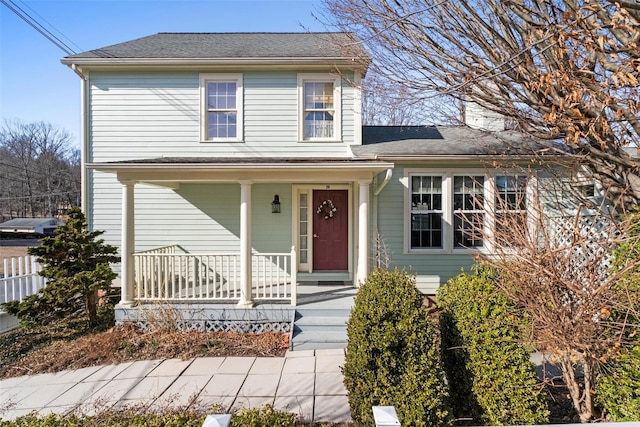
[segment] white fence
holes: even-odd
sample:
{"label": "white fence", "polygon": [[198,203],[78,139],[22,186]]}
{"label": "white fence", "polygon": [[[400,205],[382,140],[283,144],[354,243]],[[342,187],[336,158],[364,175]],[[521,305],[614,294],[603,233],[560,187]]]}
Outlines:
{"label": "white fence", "polygon": [[25,298],[36,293],[45,286],[46,282],[44,278],[37,273],[41,270],[40,265],[35,261],[35,257],[29,256],[6,259],[3,260],[4,274],[0,279],[0,303],[17,300],[21,301]]}

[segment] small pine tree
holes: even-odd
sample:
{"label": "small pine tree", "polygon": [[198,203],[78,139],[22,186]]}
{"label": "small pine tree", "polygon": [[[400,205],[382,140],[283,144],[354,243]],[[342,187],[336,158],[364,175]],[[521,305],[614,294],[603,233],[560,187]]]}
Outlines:
{"label": "small pine tree", "polygon": [[105,244],[103,239],[96,239],[105,232],[101,231],[88,232],[86,219],[80,208],[74,207],[67,212],[68,219],[65,224],[57,228],[55,237],[44,237],[38,247],[30,248],[28,253],[37,257],[37,261],[44,266],[40,275],[48,279],[47,284],[42,290],[20,302],[14,301],[3,305],[10,314],[16,315],[23,325],[44,325],[56,320],[68,318],[82,312],[86,314],[89,326],[93,328],[98,322],[97,311],[100,291],[108,293],[116,276],[109,264],[121,260],[116,254],[118,249],[111,245]]}

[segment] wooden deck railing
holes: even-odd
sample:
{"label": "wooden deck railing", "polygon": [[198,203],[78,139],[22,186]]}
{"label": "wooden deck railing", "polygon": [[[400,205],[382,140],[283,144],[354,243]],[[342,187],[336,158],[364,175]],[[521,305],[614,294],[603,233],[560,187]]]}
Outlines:
{"label": "wooden deck railing", "polygon": [[[213,301],[238,301],[240,297],[240,254],[198,254],[180,253],[180,246],[169,246],[134,254],[135,288],[135,298],[140,301],[198,301],[202,302]],[[289,300],[295,305],[295,287],[296,283],[295,250],[289,253],[252,254],[252,298],[258,300]]]}
{"label": "wooden deck railing", "polygon": [[38,274],[41,269],[40,265],[36,262],[35,257],[28,256],[18,258],[4,259],[3,264],[4,272],[3,277],[0,277],[0,303],[17,300],[21,301],[25,298],[36,293],[45,286],[47,280]]}

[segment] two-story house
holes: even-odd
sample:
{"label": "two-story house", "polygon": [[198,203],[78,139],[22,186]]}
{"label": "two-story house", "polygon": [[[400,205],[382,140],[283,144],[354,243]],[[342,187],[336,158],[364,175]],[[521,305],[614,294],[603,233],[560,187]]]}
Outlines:
{"label": "two-story house", "polygon": [[[425,293],[434,293],[439,285],[473,263],[473,255],[488,250],[488,242],[472,230],[471,217],[482,223],[484,210],[501,201],[523,200],[526,184],[521,176],[487,168],[497,157],[530,154],[533,143],[507,132],[489,132],[466,126],[422,127],[362,127],[360,83],[371,60],[357,39],[347,33],[162,33],[66,57],[62,61],[82,78],[82,114],[83,203],[91,229],[104,230],[107,242],[121,247],[120,280],[123,306],[138,300],[237,301],[240,306],[251,306],[255,301],[286,300],[295,305],[298,284],[331,282],[362,283],[375,263],[376,242],[383,241],[390,266],[406,267],[417,275],[418,285]],[[518,214],[525,206],[511,202],[507,214]],[[486,124],[496,127],[494,117]]]}

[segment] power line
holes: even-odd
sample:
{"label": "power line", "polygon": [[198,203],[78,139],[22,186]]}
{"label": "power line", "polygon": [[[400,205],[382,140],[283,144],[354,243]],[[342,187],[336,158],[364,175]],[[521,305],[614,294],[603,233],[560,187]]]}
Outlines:
{"label": "power line", "polygon": [[7,8],[13,12],[24,21],[60,49],[68,55],[72,55],[76,53],[74,50],[52,33],[35,19],[11,0],[0,0],[0,3],[4,4]]}
{"label": "power line", "polygon": [[51,28],[54,30],[63,38],[76,48],[77,48],[78,51],[82,51],[83,49],[75,43],[72,40],[59,30],[52,24],[39,14],[23,0],[20,2],[23,6],[27,8],[37,16],[43,21]]}

